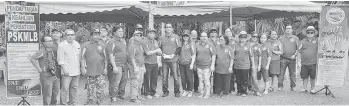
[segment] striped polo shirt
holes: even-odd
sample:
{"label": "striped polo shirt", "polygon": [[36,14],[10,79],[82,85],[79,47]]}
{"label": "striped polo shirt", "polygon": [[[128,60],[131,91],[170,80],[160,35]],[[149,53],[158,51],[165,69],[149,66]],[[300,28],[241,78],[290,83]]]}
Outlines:
{"label": "striped polo shirt", "polygon": [[[145,52],[153,51],[159,48],[158,43],[155,39],[153,40],[148,37],[145,37],[143,40],[142,46]],[[153,55],[145,55],[144,63],[149,64],[157,64],[157,55],[155,54],[151,54]]]}
{"label": "striped polo shirt", "polygon": [[[159,45],[161,49],[164,54],[169,55],[175,54],[177,48],[182,46],[181,45],[181,44],[179,36],[175,34],[171,34],[173,35],[167,36],[168,35],[162,36],[159,38]],[[178,61],[178,55],[176,55],[171,59],[164,59],[163,62],[174,62]]]}
{"label": "striped polo shirt", "polygon": [[126,42],[123,38],[115,37],[114,39],[108,42],[107,49],[108,57],[110,53],[114,55],[114,60],[116,65],[119,66],[126,66],[127,64],[127,46]]}

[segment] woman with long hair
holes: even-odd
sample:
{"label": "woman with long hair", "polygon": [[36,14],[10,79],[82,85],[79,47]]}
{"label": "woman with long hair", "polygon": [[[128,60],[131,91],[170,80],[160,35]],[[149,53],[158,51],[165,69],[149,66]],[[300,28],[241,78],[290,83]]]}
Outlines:
{"label": "woman with long hair", "polygon": [[179,67],[181,75],[182,86],[183,92],[182,91],[182,96],[186,96],[191,97],[193,92],[194,84],[194,75],[193,71],[194,61],[195,55],[194,46],[191,42],[190,38],[188,34],[184,34],[182,37],[182,46],[179,58]]}
{"label": "woman with long hair", "polygon": [[[266,33],[262,34],[259,38],[260,44],[261,44],[260,48],[261,56],[261,60],[260,64],[261,64],[260,76],[263,78],[265,86],[264,91],[263,95],[264,94],[268,94],[270,85],[269,78],[269,68],[271,60],[272,51],[271,50],[269,42],[268,44],[267,42],[269,38],[269,37]],[[257,78],[260,79],[262,78]]]}
{"label": "woman with long hair", "polygon": [[[256,96],[261,96],[260,92],[259,87],[257,76],[258,71],[259,72],[261,68],[261,64],[259,63],[261,63],[260,50],[260,45],[258,41],[258,34],[256,33],[255,32],[252,36],[250,43],[251,45],[252,54],[254,58],[255,59],[251,60],[254,64],[250,64],[256,66],[252,66],[250,70],[249,76],[250,82],[251,87],[250,90],[253,91]],[[252,67],[257,67],[254,69],[252,69]]]}

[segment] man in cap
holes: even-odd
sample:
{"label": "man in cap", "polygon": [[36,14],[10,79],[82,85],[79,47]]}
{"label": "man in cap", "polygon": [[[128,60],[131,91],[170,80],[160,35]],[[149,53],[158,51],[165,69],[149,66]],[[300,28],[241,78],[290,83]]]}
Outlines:
{"label": "man in cap", "polygon": [[295,91],[296,83],[296,59],[298,54],[299,44],[299,40],[297,36],[293,35],[292,34],[292,27],[291,25],[287,25],[286,28],[285,35],[280,37],[279,40],[282,42],[283,46],[283,53],[281,56],[281,72],[279,76],[278,77],[278,90],[282,90],[283,88],[283,84],[285,72],[287,67],[288,67],[289,70],[290,80],[291,91]]}
{"label": "man in cap", "polygon": [[158,72],[158,67],[157,56],[161,56],[162,52],[158,45],[158,43],[155,39],[156,35],[155,34],[156,30],[154,29],[148,29],[147,31],[147,35],[143,40],[142,46],[144,50],[145,54],[145,58],[144,60],[146,71],[144,77],[144,84],[143,82],[144,88],[144,95],[149,99],[150,99],[154,97],[159,97],[160,95],[156,93],[157,84],[158,76],[159,70]]}
{"label": "man in cap", "polygon": [[[199,93],[198,90],[199,85],[199,81],[197,72],[196,63],[195,63],[193,68],[194,76],[194,91],[198,93]],[[198,35],[196,30],[192,30],[190,35],[191,41],[192,44],[193,42],[192,46],[193,44],[195,47],[195,45],[198,41]]]}
{"label": "man in cap", "polygon": [[[212,28],[209,32],[209,39],[210,37],[209,41],[211,45],[215,48],[216,48],[218,35],[218,31],[214,28]],[[212,89],[214,92],[216,87],[214,85],[216,84],[212,84],[216,82],[216,80],[212,77],[215,76],[215,75],[216,74],[218,74],[214,72],[213,75],[214,73],[214,75],[210,76],[213,78],[211,80],[212,85]]]}
{"label": "man in cap", "polygon": [[[80,44],[76,41],[75,40],[76,34],[75,36],[75,31],[71,29],[67,29],[65,32],[65,41],[61,42],[58,47],[57,54],[57,59],[60,66],[61,64],[62,70],[62,84],[61,101],[61,105],[66,105],[66,104],[70,105],[74,105],[76,102],[76,98],[77,90],[81,72],[80,65],[80,56],[81,51]],[[69,100],[67,103],[68,95],[68,91],[69,93]]]}
{"label": "man in cap", "polygon": [[92,33],[91,34],[92,38],[82,49],[82,54],[81,58],[82,62],[82,75],[86,75],[87,77],[87,94],[88,100],[86,104],[87,105],[92,105],[95,100],[98,105],[102,104],[103,93],[104,93],[103,89],[106,85],[105,80],[104,82],[104,77],[107,73],[107,57],[104,44],[101,42],[102,40],[99,29],[94,29]]}
{"label": "man in cap", "polygon": [[310,77],[310,82],[311,86],[310,93],[315,93],[314,87],[315,87],[316,70],[317,56],[318,44],[318,40],[315,36],[317,32],[313,26],[308,26],[306,30],[307,36],[307,37],[300,42],[301,63],[302,64],[301,68],[301,72],[300,72],[302,80],[303,80],[303,89],[300,91],[304,92],[308,92],[307,87],[309,80],[309,75]]}

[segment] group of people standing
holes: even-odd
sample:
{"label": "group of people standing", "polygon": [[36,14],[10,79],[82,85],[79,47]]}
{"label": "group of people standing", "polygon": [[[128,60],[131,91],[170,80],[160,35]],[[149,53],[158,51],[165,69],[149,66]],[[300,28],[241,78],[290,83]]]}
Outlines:
{"label": "group of people standing", "polygon": [[[91,33],[91,40],[81,45],[74,40],[76,36],[74,30],[68,29],[63,33],[57,30],[52,30],[52,36],[45,36],[41,37],[42,45],[40,51],[31,56],[30,60],[40,73],[40,77],[43,89],[43,105],[56,105],[60,89],[61,89],[60,100],[61,105],[71,105],[76,103],[76,96],[80,75],[87,76],[87,91],[88,99],[86,104],[101,104],[104,94],[103,90],[107,85],[105,78],[107,75],[109,82],[109,93],[111,104],[121,99],[125,99],[125,87],[129,76],[130,80],[131,102],[140,102],[146,98],[149,99],[160,97],[159,93],[156,91],[160,67],[162,70],[162,97],[169,97],[168,78],[171,71],[174,81],[174,96],[179,97],[183,96],[192,97],[194,92],[199,93],[199,97],[206,98],[213,96],[225,97],[229,94],[234,94],[244,97],[248,95],[248,90],[257,96],[278,90],[282,91],[285,71],[288,66],[291,83],[291,90],[295,92],[296,72],[296,61],[297,55],[301,54],[302,58],[302,70],[301,75],[304,80],[304,88],[303,92],[307,92],[308,77],[310,76],[311,80],[311,88],[310,92],[314,93],[317,45],[317,38],[314,37],[316,31],[314,27],[310,26],[307,30],[307,38],[301,41],[296,36],[292,35],[292,26],[286,26],[285,35],[280,36],[274,31],[267,33],[260,34],[254,33],[250,35],[245,31],[241,31],[238,35],[234,36],[230,28],[226,29],[224,35],[218,35],[217,29],[212,29],[207,33],[202,31],[198,37],[197,31],[186,31],[180,36],[173,33],[173,29],[171,24],[165,24],[165,35],[157,38],[155,29],[148,29],[143,33],[141,25],[137,25],[136,29],[129,41],[125,40],[123,27],[118,25],[113,27],[112,32],[113,37],[108,37],[108,32],[106,27],[93,29]],[[259,80],[263,78],[265,85],[264,90],[259,87]],[[182,85],[182,92],[179,90]]]}

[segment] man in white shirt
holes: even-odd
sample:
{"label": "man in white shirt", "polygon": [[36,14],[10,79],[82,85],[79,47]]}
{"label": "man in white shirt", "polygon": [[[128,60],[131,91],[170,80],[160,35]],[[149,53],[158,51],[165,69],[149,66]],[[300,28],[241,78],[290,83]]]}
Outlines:
{"label": "man in white shirt", "polygon": [[[75,36],[75,31],[71,29],[67,29],[65,32],[65,41],[61,42],[58,47],[57,56],[58,54],[57,60],[59,64],[62,68],[62,82],[61,101],[61,105],[66,105],[66,104],[70,105],[74,105],[75,104],[77,91],[79,79],[81,73],[80,66],[80,52],[81,54],[80,45],[77,41],[75,41],[76,34]],[[68,95],[68,89],[69,91],[69,100],[67,103]]]}

